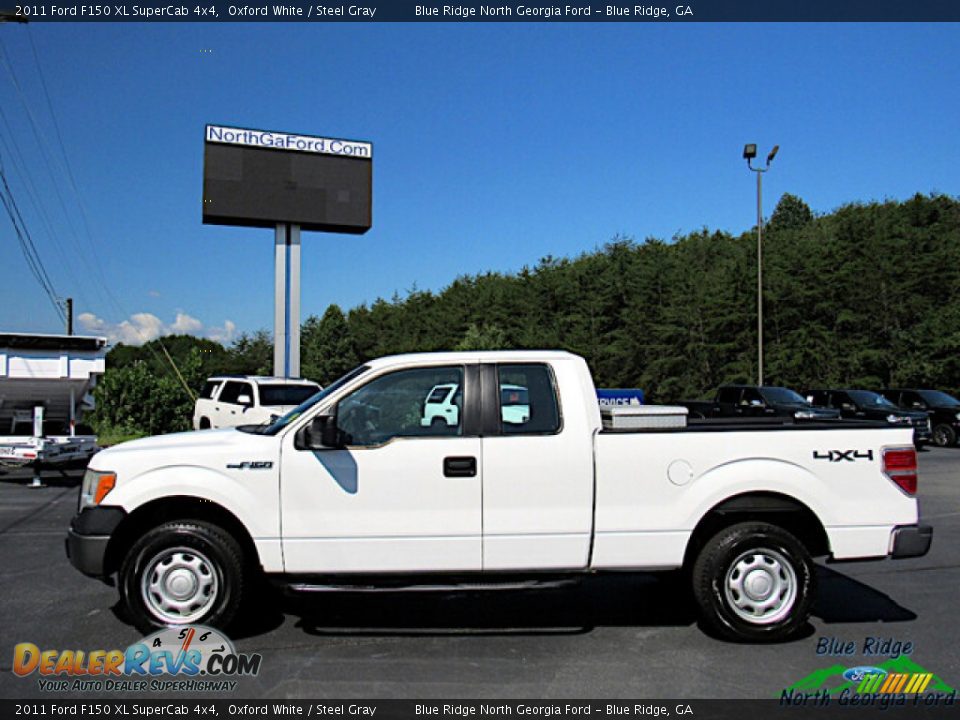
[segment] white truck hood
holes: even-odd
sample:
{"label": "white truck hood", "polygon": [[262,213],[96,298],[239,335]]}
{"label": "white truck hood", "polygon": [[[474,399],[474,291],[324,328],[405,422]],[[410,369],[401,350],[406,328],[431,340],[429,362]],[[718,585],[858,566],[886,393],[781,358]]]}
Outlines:
{"label": "white truck hood", "polygon": [[216,429],[154,436],[126,442],[101,451],[94,456],[89,465],[91,469],[117,472],[121,477],[138,474],[148,469],[173,465],[190,465],[221,468],[225,460],[234,461],[272,459],[279,438],[243,432],[233,428]]}

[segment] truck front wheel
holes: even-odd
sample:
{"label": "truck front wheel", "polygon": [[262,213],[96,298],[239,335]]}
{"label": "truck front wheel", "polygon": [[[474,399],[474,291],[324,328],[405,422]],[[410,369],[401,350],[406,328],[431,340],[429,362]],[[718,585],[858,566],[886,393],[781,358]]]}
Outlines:
{"label": "truck front wheel", "polygon": [[939,447],[950,447],[956,444],[957,440],[957,435],[949,425],[942,424],[935,427],[933,431],[933,443]]}
{"label": "truck front wheel", "polygon": [[795,634],[808,620],[815,593],[815,567],[809,552],[792,534],[775,525],[759,522],[745,522],[728,527],[718,533],[705,544],[695,562],[692,574],[694,596],[700,608],[702,620],[719,634],[730,639],[753,642],[785,640]]}
{"label": "truck front wheel", "polygon": [[119,582],[121,597],[134,625],[145,634],[162,627],[189,624],[204,624],[222,629],[229,624],[239,609],[244,585],[243,553],[237,542],[218,526],[201,521],[176,521],[165,523],[150,530],[132,546],[120,569]]}

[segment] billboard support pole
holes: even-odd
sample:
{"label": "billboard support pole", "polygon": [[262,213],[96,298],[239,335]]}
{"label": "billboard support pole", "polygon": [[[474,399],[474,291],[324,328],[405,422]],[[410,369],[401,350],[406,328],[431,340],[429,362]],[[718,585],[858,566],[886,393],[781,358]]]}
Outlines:
{"label": "billboard support pole", "polygon": [[300,376],[300,272],[301,267],[300,238],[300,226],[295,224],[277,223],[275,231],[275,311],[274,334],[274,376],[287,378]]}

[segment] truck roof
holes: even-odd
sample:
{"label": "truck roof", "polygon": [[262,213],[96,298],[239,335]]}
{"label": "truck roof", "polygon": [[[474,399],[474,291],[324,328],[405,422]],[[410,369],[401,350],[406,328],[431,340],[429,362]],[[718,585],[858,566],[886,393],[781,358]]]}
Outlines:
{"label": "truck roof", "polygon": [[382,357],[365,363],[372,369],[413,364],[427,364],[488,363],[511,363],[565,361],[578,358],[573,354],[565,351],[553,350],[500,350],[498,351],[460,351],[404,354]]}

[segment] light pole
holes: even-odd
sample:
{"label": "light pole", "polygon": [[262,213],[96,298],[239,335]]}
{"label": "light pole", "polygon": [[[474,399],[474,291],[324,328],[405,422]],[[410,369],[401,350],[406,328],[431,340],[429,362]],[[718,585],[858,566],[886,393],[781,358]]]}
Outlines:
{"label": "light pole", "polygon": [[778,152],[779,146],[775,145],[766,158],[766,163],[764,167],[752,167],[752,160],[757,156],[757,144],[745,144],[742,157],[747,160],[748,168],[756,173],[757,181],[757,305],[758,371],[758,385],[763,386],[763,307],[762,290],[763,286],[762,279],[762,228],[763,224],[762,207],[762,174],[768,170],[772,161]]}

